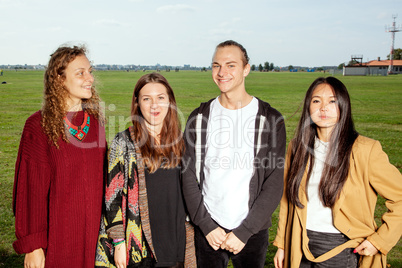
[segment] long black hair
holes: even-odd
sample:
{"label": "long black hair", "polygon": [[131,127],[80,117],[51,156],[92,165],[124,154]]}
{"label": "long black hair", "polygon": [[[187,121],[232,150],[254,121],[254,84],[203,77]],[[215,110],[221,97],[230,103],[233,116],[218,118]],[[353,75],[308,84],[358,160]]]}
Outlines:
{"label": "long black hair", "polygon": [[[290,160],[286,180],[287,181],[286,192],[289,202],[301,208],[304,208],[299,199],[299,191],[304,172],[308,164],[307,181],[309,180],[314,164],[314,144],[317,137],[317,127],[311,119],[310,108],[313,92],[319,85],[326,84],[332,88],[339,110],[339,118],[330,135],[328,151],[319,186],[319,195],[324,206],[332,208],[340,193],[347,178],[350,164],[350,154],[354,143],[358,135],[355,129],[352,117],[350,98],[347,90],[344,84],[336,78],[332,77],[319,77],[310,86],[305,96],[302,114],[292,144]],[[307,182],[305,186],[307,193]]]}

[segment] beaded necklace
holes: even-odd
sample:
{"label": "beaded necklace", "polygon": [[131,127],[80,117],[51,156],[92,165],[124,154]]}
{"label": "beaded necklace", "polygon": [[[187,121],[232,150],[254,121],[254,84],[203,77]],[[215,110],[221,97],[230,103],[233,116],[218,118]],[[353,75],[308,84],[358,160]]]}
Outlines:
{"label": "beaded necklace", "polygon": [[85,138],[89,130],[90,122],[90,118],[87,112],[85,110],[84,114],[84,118],[83,122],[80,126],[76,126],[71,123],[68,119],[66,115],[64,118],[64,122],[67,128],[68,132],[78,140],[81,141]]}

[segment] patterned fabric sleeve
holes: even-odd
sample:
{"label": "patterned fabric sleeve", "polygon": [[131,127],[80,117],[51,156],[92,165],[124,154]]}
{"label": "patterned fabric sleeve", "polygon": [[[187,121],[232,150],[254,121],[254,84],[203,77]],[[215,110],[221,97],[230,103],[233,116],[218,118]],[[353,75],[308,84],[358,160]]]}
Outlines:
{"label": "patterned fabric sleeve", "polygon": [[124,178],[124,143],[122,137],[116,136],[111,145],[108,157],[108,166],[107,179],[105,193],[105,225],[108,236],[113,239],[125,238],[123,213],[125,212],[125,200],[127,192],[127,183]]}
{"label": "patterned fabric sleeve", "polygon": [[143,233],[138,202],[138,189],[137,162],[134,145],[127,130],[117,135],[110,146],[108,157],[108,172],[106,180],[106,184],[103,213],[100,228],[96,253],[95,267],[105,267],[114,268],[114,248],[111,240],[115,239],[124,238],[126,243],[128,267],[151,267],[154,261],[152,254],[148,249],[148,245]]}
{"label": "patterned fabric sleeve", "polygon": [[96,251],[95,262],[95,267],[98,268],[102,267],[115,268],[114,261],[114,247],[112,243],[113,239],[124,238],[125,236],[123,224],[122,209],[122,204],[124,188],[124,168],[123,147],[120,145],[119,140],[120,132],[113,140],[108,153],[108,167],[106,179],[106,186],[105,193],[102,216]]}

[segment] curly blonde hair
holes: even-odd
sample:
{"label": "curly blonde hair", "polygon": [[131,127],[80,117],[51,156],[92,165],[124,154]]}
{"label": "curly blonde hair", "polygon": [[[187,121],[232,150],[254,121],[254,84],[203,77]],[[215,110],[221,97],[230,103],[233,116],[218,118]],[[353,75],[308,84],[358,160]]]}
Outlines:
{"label": "curly blonde hair", "polygon": [[[54,145],[58,148],[58,142],[60,138],[66,142],[68,141],[63,120],[67,113],[67,98],[69,97],[69,93],[64,84],[66,76],[65,71],[69,63],[73,61],[77,56],[86,55],[86,48],[83,46],[75,46],[71,47],[63,46],[57,49],[51,56],[46,70],[44,76],[44,98],[41,113],[42,114],[41,125],[45,133],[49,138],[50,143]],[[87,113],[93,115],[103,126],[105,118],[100,109],[100,98],[97,92],[94,83],[91,89],[92,93],[92,97],[89,99],[82,100],[82,105]]]}

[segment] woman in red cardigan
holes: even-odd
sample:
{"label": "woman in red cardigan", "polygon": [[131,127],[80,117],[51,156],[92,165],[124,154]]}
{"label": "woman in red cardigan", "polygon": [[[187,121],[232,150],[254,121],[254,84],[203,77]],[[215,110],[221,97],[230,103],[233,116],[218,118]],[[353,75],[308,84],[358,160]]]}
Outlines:
{"label": "woman in red cardigan", "polygon": [[104,118],[99,108],[100,99],[95,89],[91,64],[87,58],[85,48],[75,46],[73,47],[60,47],[52,54],[44,78],[44,93],[43,108],[27,118],[22,135],[16,164],[13,200],[13,209],[15,217],[16,240],[13,244],[15,251],[20,254],[25,253],[25,267],[93,267],[102,206],[103,176],[103,167],[106,149],[104,126]]}

